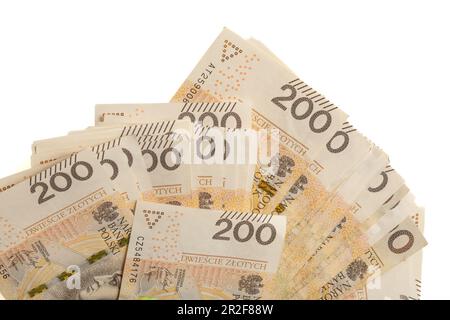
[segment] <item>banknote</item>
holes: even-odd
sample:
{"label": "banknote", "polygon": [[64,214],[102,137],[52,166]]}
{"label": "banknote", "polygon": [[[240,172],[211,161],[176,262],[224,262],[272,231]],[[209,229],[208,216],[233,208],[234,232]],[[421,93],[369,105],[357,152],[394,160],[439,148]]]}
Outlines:
{"label": "banknote", "polygon": [[280,216],[260,215],[239,212],[198,209],[141,202],[137,206],[135,218],[124,270],[124,277],[120,292],[120,299],[139,299],[143,300],[166,299],[260,299],[269,298],[266,293],[266,283],[277,269],[284,240],[285,218]]}
{"label": "banknote", "polygon": [[[350,263],[345,270],[345,278],[341,279],[329,287],[322,287],[320,298],[325,299],[345,298],[345,294],[341,297],[340,295],[343,287],[348,288],[363,283],[371,275],[376,273],[381,274],[410,257],[411,256],[426,245],[426,241],[413,223],[408,219],[406,219],[372,247],[364,255]],[[343,271],[340,271],[339,277],[343,275]],[[312,297],[317,297],[314,293]]]}
{"label": "banknote", "polygon": [[[2,234],[0,245],[0,263],[1,267],[0,292],[8,299],[115,299],[118,295],[126,246],[131,232],[132,216],[125,200],[114,188],[108,175],[101,166],[95,154],[89,151],[84,151],[46,169],[0,194],[0,215]],[[66,281],[73,276],[82,278],[73,288]],[[111,281],[104,284],[99,281],[109,277]],[[116,284],[111,283],[114,278]]]}
{"label": "banknote", "polygon": [[[347,246],[356,241],[362,243],[369,240],[361,234],[373,224],[366,222],[369,220],[378,222],[378,220],[369,218],[377,215],[381,208],[386,208],[395,207],[401,199],[395,196],[403,185],[403,180],[398,173],[387,164],[378,174],[370,180],[369,186],[354,198],[353,204],[348,207],[343,217],[339,221],[329,219],[328,226],[333,228],[324,237],[315,239],[318,245],[306,238],[302,235],[307,234],[309,238],[315,236],[307,232],[305,225],[300,223],[295,225],[290,235],[286,240],[290,247],[294,248],[295,253],[302,252],[307,258],[302,260],[300,256],[285,265],[288,270],[297,270],[302,266],[301,262],[305,261],[309,263],[314,259],[320,259],[317,255],[321,251],[327,248],[334,241],[333,247],[327,251],[329,251],[336,247]],[[344,184],[338,192],[345,197],[345,192],[346,186],[356,183],[364,183],[361,179],[364,175],[366,169],[362,166],[359,178],[357,173]],[[339,242],[339,233],[347,234],[347,239],[343,242]],[[349,235],[353,235],[353,239],[349,244],[348,239]],[[352,199],[347,196],[347,202],[351,203]]]}
{"label": "banknote", "polygon": [[[299,272],[297,277],[310,280],[306,286],[298,286],[294,289],[302,293],[309,292],[305,297],[310,298],[318,298],[317,294],[321,292],[321,297],[332,298],[343,298],[347,295],[352,293],[372,275],[380,275],[412,256],[426,245],[425,241],[420,230],[411,219],[412,215],[420,215],[422,210],[415,205],[412,197],[408,195],[397,206],[386,211],[383,217],[378,224],[365,231],[366,241],[360,241],[359,248],[340,246],[328,247],[327,250],[322,250],[320,254],[324,254],[328,250],[327,259],[319,260],[321,265],[312,266]],[[360,266],[362,271],[357,277],[352,277],[349,266]],[[329,285],[335,280],[346,273],[352,281],[342,278],[342,282],[337,281],[335,286]],[[323,288],[329,288],[329,292]]]}
{"label": "banknote", "polygon": [[[422,209],[418,208],[415,203],[413,197],[409,194],[391,206],[391,207],[383,205],[377,211],[381,217],[375,224],[371,225],[352,224],[352,218],[347,216],[339,222],[326,238],[308,259],[308,265],[301,270],[297,271],[297,276],[296,287],[300,288],[308,283],[309,280],[316,278],[326,268],[329,273],[332,266],[339,269],[338,262],[342,267],[349,262],[363,253],[366,249],[376,242],[398,224],[406,218],[408,214],[420,212]],[[296,271],[295,266],[291,264],[290,267]],[[337,254],[342,254],[337,260]],[[355,229],[359,232],[357,235]]]}
{"label": "banknote", "polygon": [[[97,158],[104,169],[110,172],[110,178],[115,186],[116,190],[121,192],[124,197],[132,203],[140,199],[144,190],[151,190],[150,177],[146,170],[145,164],[136,137],[132,136],[127,136],[115,139],[89,148],[97,154]],[[32,162],[39,162],[39,164],[34,163],[34,167],[27,173],[36,172],[50,166],[54,163],[68,158],[72,154],[78,151],[78,147],[70,149],[64,148],[64,155],[61,154],[57,157],[53,156],[61,151],[56,149],[51,153],[41,153],[35,154]]]}
{"label": "banknote", "polygon": [[[385,273],[378,275],[376,274],[368,279],[366,284],[363,285],[352,294],[347,296],[348,299],[357,300],[420,300],[422,293],[421,269],[422,261],[422,252],[419,251],[405,261],[401,263]],[[413,214],[410,218],[423,234],[424,211]]]}
{"label": "banknote", "polygon": [[[370,181],[369,186],[365,189],[353,199],[353,203],[348,211],[347,216],[358,222],[358,226],[362,232],[366,231],[371,227],[379,223],[382,218],[383,214],[396,207],[408,193],[408,189],[400,175],[388,164],[379,174]],[[334,238],[342,231],[348,228],[349,219],[339,221],[334,227],[332,232],[327,234],[326,239]],[[325,240],[316,251],[317,252],[324,248],[330,240]],[[351,179],[346,182],[342,188],[345,193],[345,186],[357,182]],[[347,198],[348,202],[352,202],[352,199]],[[412,200],[412,205],[415,205]]]}

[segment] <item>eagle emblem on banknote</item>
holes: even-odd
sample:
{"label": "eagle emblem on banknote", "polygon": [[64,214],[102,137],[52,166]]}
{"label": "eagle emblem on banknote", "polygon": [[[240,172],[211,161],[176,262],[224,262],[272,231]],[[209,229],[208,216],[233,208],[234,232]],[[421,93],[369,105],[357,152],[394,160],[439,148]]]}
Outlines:
{"label": "eagle emblem on banknote", "polygon": [[93,210],[93,216],[96,221],[100,224],[104,222],[104,221],[109,222],[111,222],[115,220],[119,215],[118,211],[118,207],[114,206],[113,203],[108,201],[103,203],[99,206],[97,208],[94,212]]}
{"label": "eagle emblem on banknote", "polygon": [[240,281],[239,282],[239,290],[244,292],[250,295],[256,295],[260,293],[260,289],[264,286],[262,283],[263,280],[261,276],[257,275],[248,275],[246,276],[242,276]]}
{"label": "eagle emblem on banknote", "polygon": [[364,274],[366,274],[368,270],[368,267],[366,263],[360,259],[358,259],[354,261],[347,267],[346,272],[347,276],[353,281],[356,281],[358,277],[363,280]]}
{"label": "eagle emblem on banknote", "polygon": [[278,166],[277,172],[276,175],[283,178],[288,176],[292,174],[292,169],[295,165],[295,164],[294,160],[290,157],[283,155],[280,157],[275,158],[271,163],[271,166]]}

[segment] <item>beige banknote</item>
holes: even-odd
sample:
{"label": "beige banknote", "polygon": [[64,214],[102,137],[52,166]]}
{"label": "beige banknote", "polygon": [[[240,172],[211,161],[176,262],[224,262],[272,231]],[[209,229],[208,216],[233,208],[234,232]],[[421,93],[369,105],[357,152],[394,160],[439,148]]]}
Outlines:
{"label": "beige banknote", "polygon": [[374,224],[369,226],[363,225],[354,225],[354,221],[348,216],[341,220],[330,233],[325,240],[322,241],[308,260],[308,265],[299,270],[295,268],[295,264],[288,265],[292,270],[297,270],[296,281],[297,290],[306,285],[312,279],[316,281],[321,273],[327,272],[335,273],[356,258],[365,252],[367,248],[375,243],[409,215],[421,211],[415,204],[412,195],[407,195],[405,198],[389,207],[381,206],[377,211],[381,218]]}
{"label": "beige banknote", "polygon": [[[368,229],[373,225],[377,224],[385,211],[398,205],[398,204],[408,192],[408,188],[403,184],[403,180],[398,173],[388,165],[383,168],[377,176],[371,179],[368,187],[355,197],[351,198],[347,198],[347,202],[353,202],[345,218],[339,221],[332,230],[324,239],[314,253],[315,254],[327,246],[331,239],[335,239],[342,230],[347,229],[350,221],[349,216],[359,223],[358,227],[362,232]],[[346,186],[356,183],[362,183],[362,180],[356,181],[350,178],[346,183],[342,185],[338,193],[345,194]],[[360,174],[364,175],[364,166]],[[297,231],[302,229],[298,226]]]}
{"label": "beige banknote", "polygon": [[[110,173],[110,178],[118,192],[120,191],[124,197],[132,203],[142,198],[143,191],[152,189],[149,175],[146,170],[145,164],[136,137],[132,136],[125,136],[94,146],[88,148],[95,153],[103,169]],[[36,172],[55,163],[68,158],[72,154],[77,152],[79,148],[69,148],[65,147],[59,149],[55,148],[51,153],[40,153],[33,155],[34,162],[34,166],[31,172]],[[55,157],[56,153],[60,156]],[[62,155],[61,151],[65,152]]]}
{"label": "beige banknote", "polygon": [[[368,187],[355,197],[347,197],[347,202],[351,203],[353,198],[353,204],[347,208],[342,218],[339,216],[337,221],[329,218],[331,216],[325,216],[325,227],[328,223],[328,231],[325,237],[317,237],[313,234],[305,232],[309,231],[303,222],[294,225],[292,231],[287,238],[288,247],[294,249],[292,254],[301,252],[307,257],[306,262],[310,262],[321,258],[316,256],[324,249],[329,251],[336,247],[351,245],[352,242],[359,242],[364,243],[369,239],[362,234],[371,226],[367,221],[372,217],[383,207],[395,206],[400,199],[393,196],[403,187],[403,179],[388,165],[379,172],[379,174],[371,179]],[[343,184],[338,192],[345,196],[347,186],[356,183],[367,184],[361,180],[366,174],[366,170],[363,166],[359,173],[359,178],[357,170],[353,177]],[[286,268],[292,271],[297,269],[302,266],[302,259],[299,257],[286,264]],[[342,231],[346,236],[340,243],[339,235]],[[350,235],[354,237],[350,243],[347,242]],[[366,182],[370,175],[365,176]],[[332,243],[331,249],[326,249]],[[315,225],[314,229],[321,227]],[[379,220],[373,219],[375,223]],[[315,222],[320,223],[316,218]],[[312,236],[313,241],[309,240]],[[361,247],[359,245],[354,248]]]}
{"label": "beige banknote", "polygon": [[[425,241],[420,230],[411,220],[410,216],[420,214],[422,210],[416,206],[410,196],[406,196],[398,206],[386,211],[380,222],[364,232],[367,241],[360,241],[360,248],[341,246],[330,246],[320,252],[319,255],[327,255],[327,259],[319,259],[321,264],[311,265],[300,272],[296,277],[310,280],[306,286],[298,286],[294,289],[300,293],[296,297],[301,296],[311,298],[341,299],[353,294],[365,281],[369,276],[382,274],[412,256],[426,245]],[[345,236],[345,232],[341,232],[340,237]],[[359,273],[355,276],[352,271]],[[364,247],[368,242],[368,246]]]}
{"label": "beige banknote", "polygon": [[285,217],[235,212],[205,210],[148,203],[138,203],[124,271],[124,279],[122,283],[120,299],[229,299],[254,299],[269,298],[266,287],[278,265],[284,241]]}
{"label": "beige banknote", "polygon": [[[0,247],[1,272],[0,291],[8,299],[117,299],[126,247],[131,232],[132,214],[123,198],[115,191],[108,175],[102,168],[94,152],[86,151],[75,155],[17,184],[12,188],[0,194],[0,216],[2,232]],[[66,280],[75,280],[69,284]],[[109,282],[101,282],[110,278]]]}
{"label": "beige banknote", "polygon": [[[401,263],[385,273],[378,275],[376,274],[368,279],[366,284],[363,285],[352,294],[347,296],[348,299],[357,300],[420,300],[422,295],[422,283],[421,279],[422,267],[422,252],[419,251],[405,261]],[[424,212],[418,212],[410,217],[423,233],[424,219]]]}

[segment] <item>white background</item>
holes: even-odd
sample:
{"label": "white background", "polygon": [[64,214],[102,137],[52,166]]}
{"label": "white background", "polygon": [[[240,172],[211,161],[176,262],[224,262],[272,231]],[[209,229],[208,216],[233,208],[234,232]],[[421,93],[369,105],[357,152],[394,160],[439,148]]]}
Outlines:
{"label": "white background", "polygon": [[80,129],[93,124],[95,103],[144,102],[167,102],[224,26],[246,37],[252,36],[262,41],[306,82],[325,95],[350,115],[353,124],[390,154],[392,164],[405,178],[420,204],[426,207],[426,236],[429,243],[424,256],[423,299],[450,299],[447,254],[450,222],[449,201],[449,104],[448,100],[450,69],[450,8],[448,1],[261,1],[129,1],[0,1],[0,128],[1,146],[0,176],[6,176],[27,166],[33,140],[66,134],[68,130]]}

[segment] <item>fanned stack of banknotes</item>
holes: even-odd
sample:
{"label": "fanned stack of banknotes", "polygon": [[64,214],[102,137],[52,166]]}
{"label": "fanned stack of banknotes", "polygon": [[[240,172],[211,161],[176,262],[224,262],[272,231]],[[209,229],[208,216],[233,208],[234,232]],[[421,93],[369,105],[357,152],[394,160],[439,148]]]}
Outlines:
{"label": "fanned stack of banknotes", "polygon": [[303,82],[261,43],[253,39],[245,40],[225,28],[168,104],[96,104],[94,126],[59,137],[33,142],[30,170],[2,179],[0,183],[0,292],[7,299],[140,299],[224,299],[228,300],[287,299],[419,299],[421,290],[421,250],[426,244],[423,234],[424,214],[401,177],[389,164],[388,155],[348,123],[348,116],[325,97]]}

